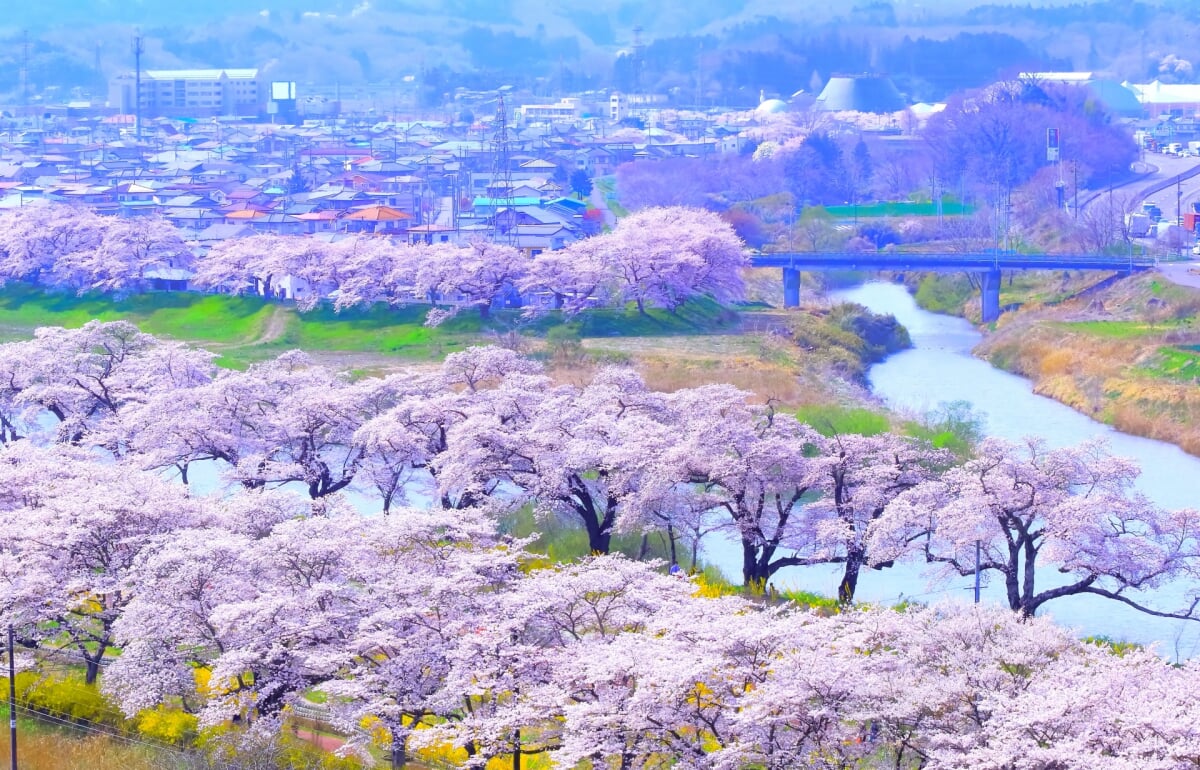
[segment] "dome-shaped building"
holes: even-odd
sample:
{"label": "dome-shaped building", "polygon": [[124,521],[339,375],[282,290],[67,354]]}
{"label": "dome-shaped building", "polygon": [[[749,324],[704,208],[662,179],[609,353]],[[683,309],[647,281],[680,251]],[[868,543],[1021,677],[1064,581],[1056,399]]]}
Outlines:
{"label": "dome-shaped building", "polygon": [[857,112],[883,114],[901,111],[907,108],[905,101],[889,78],[879,75],[832,76],[816,100],[815,109],[833,112]]}
{"label": "dome-shaped building", "polygon": [[777,99],[768,99],[761,102],[755,109],[756,115],[766,115],[783,113],[788,111],[788,106],[784,101]]}

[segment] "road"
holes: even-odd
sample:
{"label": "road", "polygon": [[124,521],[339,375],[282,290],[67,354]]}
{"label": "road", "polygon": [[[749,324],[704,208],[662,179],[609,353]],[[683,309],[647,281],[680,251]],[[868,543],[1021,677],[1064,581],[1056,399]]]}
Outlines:
{"label": "road", "polygon": [[609,207],[604,193],[599,184],[594,184],[590,198],[593,207],[602,211],[604,219],[604,226],[610,229],[615,228],[617,219],[615,215]]}
{"label": "road", "polygon": [[1175,284],[1200,289],[1200,261],[1192,260],[1187,262],[1165,263],[1160,265],[1158,271],[1166,278]]}
{"label": "road", "polygon": [[[1180,215],[1190,210],[1190,204],[1194,201],[1200,200],[1200,175],[1183,181],[1177,188],[1173,186],[1155,193],[1137,202],[1138,209],[1145,202],[1152,202],[1158,205],[1162,211],[1164,220],[1175,221],[1177,197],[1178,192],[1178,210]],[[1147,154],[1148,159],[1153,158],[1153,163],[1161,168],[1157,179],[1162,180],[1196,167],[1200,162],[1200,158],[1190,157],[1180,158]],[[1151,185],[1154,180],[1149,179],[1143,187]]]}
{"label": "road", "polygon": [[[1200,159],[1189,157],[1185,158],[1149,153],[1145,153],[1144,159],[1134,165],[1145,167],[1146,172],[1127,182],[1111,188],[1113,193],[1139,192],[1195,167],[1200,164]],[[1164,217],[1174,217],[1174,189],[1168,191],[1164,190],[1146,197],[1139,195],[1135,206],[1139,211],[1144,200],[1156,201],[1163,211]],[[1110,190],[1106,189],[1097,190],[1079,190],[1079,202],[1081,211],[1085,211],[1091,206],[1103,201]],[[1184,182],[1182,188],[1184,195],[1182,203],[1185,211],[1190,199],[1200,197],[1200,179],[1192,179]],[[1064,172],[1068,196],[1073,195],[1070,177],[1070,167],[1065,165]],[[1068,200],[1069,205],[1074,201]]]}

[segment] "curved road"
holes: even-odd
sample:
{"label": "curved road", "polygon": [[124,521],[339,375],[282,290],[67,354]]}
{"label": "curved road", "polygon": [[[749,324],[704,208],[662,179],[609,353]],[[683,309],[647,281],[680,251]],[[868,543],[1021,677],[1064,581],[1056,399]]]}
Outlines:
{"label": "curved road", "polygon": [[[1175,221],[1177,191],[1179,198],[1179,215],[1190,210],[1190,205],[1193,201],[1200,200],[1200,175],[1182,181],[1178,188],[1171,187],[1155,193],[1138,202],[1139,209],[1143,202],[1155,202],[1163,212],[1164,220]],[[1171,156],[1147,154],[1147,162],[1152,162],[1161,169],[1155,178],[1161,181],[1200,165],[1200,158],[1190,157],[1179,158]],[[1144,187],[1152,184],[1155,179],[1148,177]]]}
{"label": "curved road", "polygon": [[[1200,158],[1170,156],[1153,153],[1145,153],[1137,165],[1144,165],[1149,171],[1120,185],[1111,188],[1112,192],[1141,191],[1200,165]],[[1139,211],[1144,201],[1154,201],[1162,208],[1164,219],[1173,219],[1175,212],[1175,191],[1173,188],[1155,193],[1147,197],[1140,196],[1135,206]],[[1186,211],[1191,200],[1200,198],[1200,176],[1182,182],[1182,210]],[[1079,190],[1079,200],[1081,212],[1102,199],[1109,190]],[[1063,167],[1068,194],[1071,194],[1069,167]]]}

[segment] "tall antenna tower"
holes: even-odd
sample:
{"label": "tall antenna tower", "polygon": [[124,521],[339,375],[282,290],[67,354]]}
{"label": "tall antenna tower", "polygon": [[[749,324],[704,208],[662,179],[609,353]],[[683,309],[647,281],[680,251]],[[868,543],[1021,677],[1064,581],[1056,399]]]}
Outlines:
{"label": "tall antenna tower", "polygon": [[502,227],[498,220],[502,208],[508,212],[507,216],[512,221],[513,186],[510,162],[511,158],[511,144],[504,93],[499,94],[491,149],[493,162],[489,192],[489,202],[490,216],[488,230],[488,238],[494,242],[512,245],[516,243],[516,231],[514,226]]}
{"label": "tall antenna tower", "polygon": [[28,70],[29,52],[28,31],[22,31],[22,62],[19,75],[20,85],[22,114],[27,116],[29,103],[28,84]]}
{"label": "tall antenna tower", "polygon": [[139,29],[135,31],[131,47],[135,57],[135,91],[134,95],[135,109],[135,132],[136,140],[140,143],[142,139],[141,96],[141,57],[144,52],[144,42]]}
{"label": "tall antenna tower", "polygon": [[632,47],[633,57],[633,91],[636,93],[642,93],[643,56],[644,44],[641,38],[643,27],[639,25],[633,28],[633,34],[634,34]]}

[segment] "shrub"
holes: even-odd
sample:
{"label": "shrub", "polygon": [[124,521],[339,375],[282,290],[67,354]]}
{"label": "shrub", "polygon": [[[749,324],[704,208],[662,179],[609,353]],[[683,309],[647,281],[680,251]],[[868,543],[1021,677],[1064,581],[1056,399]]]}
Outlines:
{"label": "shrub", "polygon": [[154,741],[178,745],[192,745],[198,734],[198,720],[196,716],[179,710],[160,705],[155,708],[142,711],[134,718],[138,734]]}

